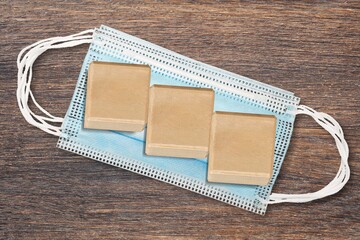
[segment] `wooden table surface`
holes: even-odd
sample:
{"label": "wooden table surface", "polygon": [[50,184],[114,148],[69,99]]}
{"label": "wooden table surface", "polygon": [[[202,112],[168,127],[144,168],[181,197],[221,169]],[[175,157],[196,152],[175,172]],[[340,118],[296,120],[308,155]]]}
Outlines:
{"label": "wooden table surface", "polygon": [[[0,0],[0,130],[0,239],[116,239],[122,238],[219,239],[294,239],[298,238],[321,239],[360,239],[359,174],[360,138],[360,1],[272,2],[218,2],[146,1],[46,1]],[[40,39],[71,34],[105,24],[201,61],[293,92],[302,99],[302,103],[329,114],[336,118],[343,127],[350,149],[351,179],[342,191],[328,198],[304,204],[288,204],[270,205],[265,216],[260,216],[167,184],[103,164],[56,148],[57,138],[27,124],[18,109],[15,96],[17,71],[16,56],[22,48]],[[289,150],[273,192],[303,193],[320,189],[333,178],[339,166],[339,157],[332,138],[308,117],[298,116]],[[39,103],[56,116],[65,116],[87,47],[84,45],[73,49],[49,51],[36,61],[32,88]]]}

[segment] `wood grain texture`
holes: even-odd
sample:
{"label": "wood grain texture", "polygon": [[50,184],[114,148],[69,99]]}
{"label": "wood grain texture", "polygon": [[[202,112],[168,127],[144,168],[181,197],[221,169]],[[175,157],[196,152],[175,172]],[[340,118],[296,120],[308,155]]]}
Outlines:
{"label": "wood grain texture", "polygon": [[[153,1],[107,1],[103,0],[65,1],[46,1],[0,0],[0,150],[0,239],[147,239],[151,238],[189,239],[360,239],[359,174],[360,138],[360,5],[358,1],[252,2],[222,1],[211,2]],[[343,127],[350,149],[351,180],[341,192],[331,197],[305,204],[290,204],[270,205],[265,216],[260,216],[170,185],[87,159],[55,148],[57,139],[27,124],[18,110],[15,94],[16,88],[16,56],[22,48],[40,39],[71,34],[104,24],[155,43],[190,57],[294,92],[302,99],[302,103],[334,116]],[[299,116],[296,121],[295,129],[286,159],[273,192],[300,193],[318,190],[332,179],[339,165],[339,157],[331,137],[308,117]],[[63,116],[67,109],[87,46],[82,46],[72,49],[50,51],[36,61],[32,88],[39,103],[56,116]]]}

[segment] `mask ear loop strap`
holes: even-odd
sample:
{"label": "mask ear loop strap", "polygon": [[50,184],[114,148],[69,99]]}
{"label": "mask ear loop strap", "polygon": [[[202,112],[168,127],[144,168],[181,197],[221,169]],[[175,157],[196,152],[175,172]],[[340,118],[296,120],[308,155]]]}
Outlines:
{"label": "mask ear loop strap", "polygon": [[348,145],[344,137],[344,134],[342,129],[338,122],[328,114],[316,111],[311,108],[304,105],[300,105],[296,110],[296,114],[303,114],[311,116],[315,121],[327,131],[329,132],[334,139],[340,155],[341,159],[341,163],[338,171],[334,179],[330,183],[320,190],[312,193],[302,194],[284,194],[272,193],[269,198],[268,203],[269,204],[281,203],[285,202],[302,203],[311,201],[329,196],[334,194],[340,191],[345,185],[348,181],[350,177],[350,169],[348,164],[349,150]]}
{"label": "mask ear loop strap", "polygon": [[[49,49],[56,49],[72,47],[87,43],[91,43],[92,40],[93,28],[76,34],[63,37],[57,37],[41,40],[22,49],[18,56],[17,61],[18,73],[17,102],[22,114],[27,122],[32,125],[35,126],[48,133],[60,137],[61,131],[60,127],[52,125],[52,123],[59,123],[63,122],[63,118],[53,116],[38,104],[30,88],[33,73],[32,68],[34,63],[39,56]],[[29,96],[35,105],[45,116],[42,116],[34,113],[28,106]]]}

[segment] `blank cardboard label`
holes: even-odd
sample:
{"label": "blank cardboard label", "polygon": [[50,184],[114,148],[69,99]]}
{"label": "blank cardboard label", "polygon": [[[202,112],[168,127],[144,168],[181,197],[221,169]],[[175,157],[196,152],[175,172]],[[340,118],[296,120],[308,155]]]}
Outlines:
{"label": "blank cardboard label", "polygon": [[142,131],[146,125],[147,117],[148,99],[151,71],[150,67],[146,65],[99,62],[92,62],[89,68],[87,86],[86,106],[85,115],[84,127],[87,128],[124,131]]}
{"label": "blank cardboard label", "polygon": [[210,132],[214,101],[214,94],[213,89],[183,87],[159,85],[155,85],[150,89],[149,106],[149,113],[146,144],[146,154],[151,155],[190,158],[205,158],[208,154],[208,149]]}
{"label": "blank cardboard label", "polygon": [[274,150],[276,131],[276,117],[272,115],[247,114],[226,112],[215,112],[213,117],[210,141],[208,175],[208,181],[215,182],[260,185],[267,185],[272,175],[274,156]]}

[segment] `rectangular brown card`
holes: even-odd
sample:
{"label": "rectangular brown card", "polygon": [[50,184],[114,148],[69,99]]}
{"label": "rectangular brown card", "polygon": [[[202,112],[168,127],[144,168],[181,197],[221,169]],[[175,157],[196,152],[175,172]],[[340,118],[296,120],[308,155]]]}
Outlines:
{"label": "rectangular brown card", "polygon": [[272,115],[248,114],[243,113],[221,112],[216,112],[213,116],[210,140],[208,171],[208,182],[214,182],[259,185],[267,185],[272,175],[274,158],[274,153],[276,130],[276,117]]}
{"label": "rectangular brown card", "polygon": [[155,85],[150,88],[149,105],[149,112],[146,142],[146,155],[192,158],[205,158],[208,154],[209,139],[214,102],[214,91],[210,89],[159,85]]}
{"label": "rectangular brown card", "polygon": [[147,119],[148,97],[150,84],[151,70],[148,65],[101,62],[92,62],[89,67],[87,85],[86,104],[84,126],[86,128],[125,131],[142,131],[146,124]]}

